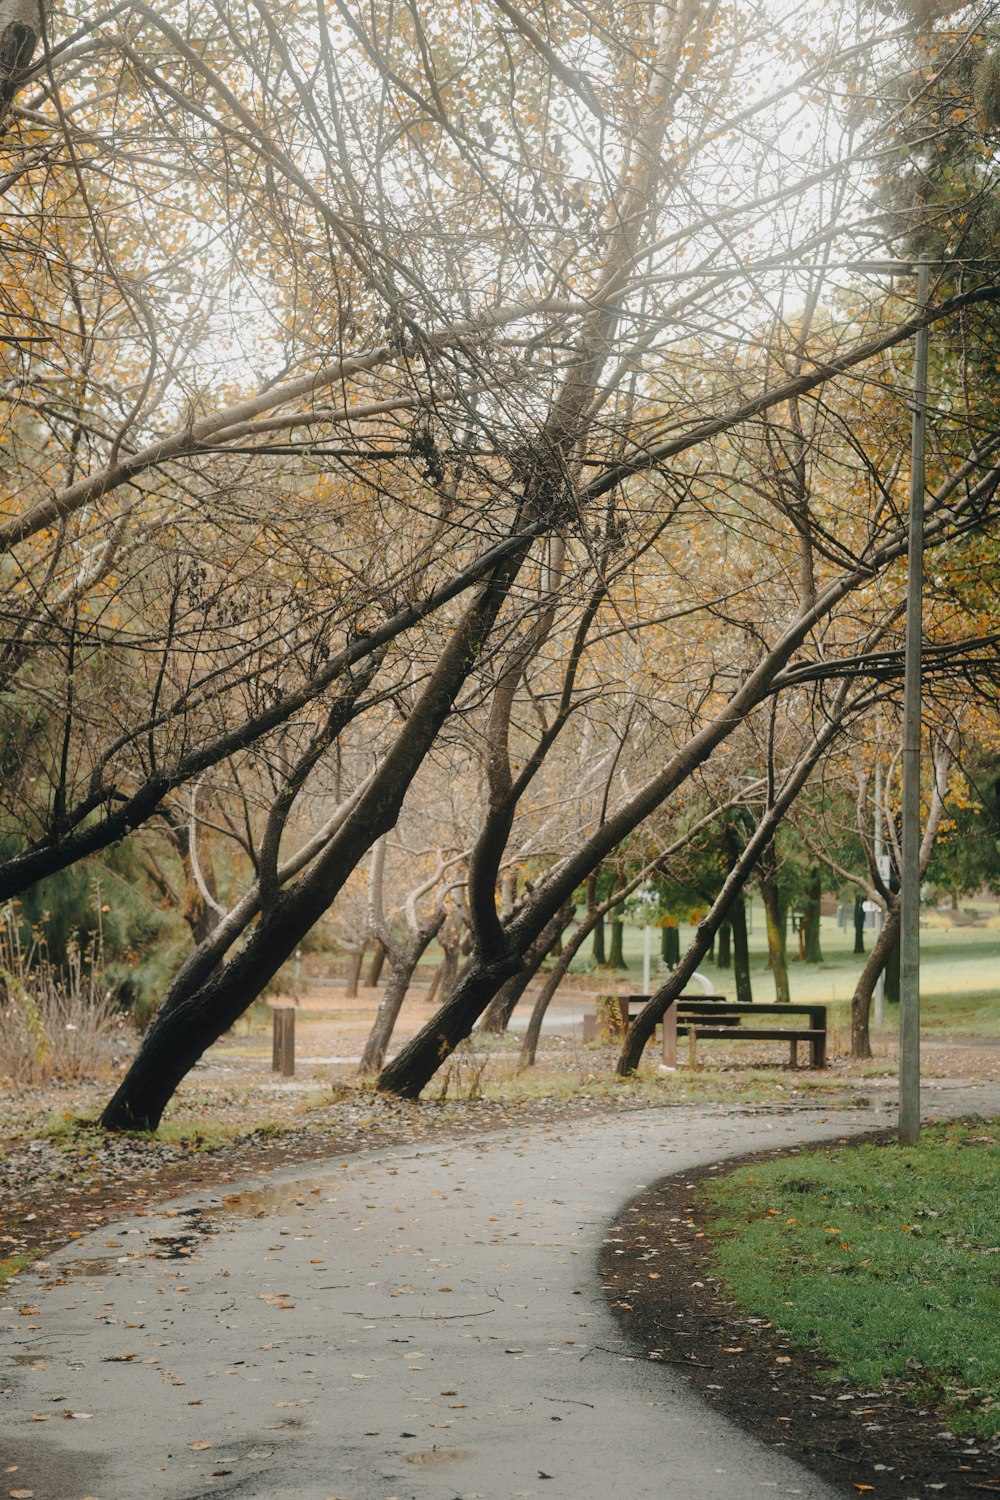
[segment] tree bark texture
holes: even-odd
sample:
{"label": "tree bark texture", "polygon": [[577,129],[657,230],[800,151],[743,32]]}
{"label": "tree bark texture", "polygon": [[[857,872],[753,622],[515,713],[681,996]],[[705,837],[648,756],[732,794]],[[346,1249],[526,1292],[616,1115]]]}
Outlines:
{"label": "tree bark texture", "polygon": [[870,1014],[872,997],[877,982],[893,953],[898,955],[899,941],[899,907],[898,900],[886,914],[882,929],[876,940],[859,977],[851,1002],[851,1056],[856,1059],[866,1059],[872,1056],[870,1037]]}
{"label": "tree bark texture", "polygon": [[417,965],[444,920],[444,912],[440,911],[432,922],[420,930],[410,942],[400,947],[391,964],[378,1010],[363,1052],[358,1071],[363,1075],[375,1074],[382,1066],[403,1003]]}
{"label": "tree bark texture", "polygon": [[529,949],[524,957],[522,969],[505,982],[485,1011],[480,1029],[493,1034],[501,1034],[506,1031],[516,1006],[543,963],[556,947],[567,924],[572,920],[574,909],[571,903],[558,911]]}

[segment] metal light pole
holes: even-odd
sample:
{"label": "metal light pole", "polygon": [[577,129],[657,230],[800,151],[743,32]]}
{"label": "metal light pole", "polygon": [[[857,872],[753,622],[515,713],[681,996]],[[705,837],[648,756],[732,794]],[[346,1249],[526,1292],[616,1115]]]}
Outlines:
{"label": "metal light pole", "polygon": [[[901,869],[900,874],[900,1005],[899,1138],[904,1145],[916,1144],[920,1132],[919,977],[921,670],[923,569],[924,448],[925,436],[928,335],[925,327],[916,334],[914,359],[909,536],[904,685],[902,768],[903,772]],[[929,267],[921,262],[918,280],[918,305],[923,309],[928,299]]]}
{"label": "metal light pole", "polygon": [[[883,801],[882,782],[882,769],[880,755],[878,724],[876,732],[876,743],[874,829],[874,854],[876,867],[881,878],[887,881],[887,872],[884,866],[882,805]],[[876,1032],[881,1033],[884,1025],[885,968],[883,967],[876,981],[874,1001],[874,1021]],[[874,927],[875,941],[877,942],[883,926],[882,908],[878,908],[875,915]]]}

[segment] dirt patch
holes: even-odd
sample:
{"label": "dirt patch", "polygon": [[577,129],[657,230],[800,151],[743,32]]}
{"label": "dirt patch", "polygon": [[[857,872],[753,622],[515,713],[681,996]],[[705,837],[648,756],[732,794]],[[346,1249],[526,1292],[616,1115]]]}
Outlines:
{"label": "dirt patch", "polygon": [[[842,1380],[820,1379],[829,1368],[819,1357],[797,1348],[768,1320],[750,1317],[726,1298],[710,1269],[711,1239],[698,1185],[705,1179],[742,1165],[737,1159],[715,1168],[665,1179],[632,1201],[609,1228],[600,1263],[605,1292],[626,1334],[652,1360],[667,1363],[696,1387],[702,1396],[769,1446],[796,1459],[844,1491],[895,1500],[935,1496],[950,1500],[981,1500],[985,1494],[1000,1494],[1000,1444],[949,1435],[939,1414],[920,1408],[901,1391],[869,1392]],[[744,1161],[758,1163],[767,1157],[756,1155]]]}

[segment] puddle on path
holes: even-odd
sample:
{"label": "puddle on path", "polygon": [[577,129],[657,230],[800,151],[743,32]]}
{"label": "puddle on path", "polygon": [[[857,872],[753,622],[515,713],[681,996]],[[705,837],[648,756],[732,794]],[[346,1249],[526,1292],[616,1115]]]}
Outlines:
{"label": "puddle on path", "polygon": [[220,1212],[230,1217],[243,1218],[258,1218],[295,1208],[306,1208],[310,1206],[310,1198],[314,1202],[324,1194],[332,1196],[336,1186],[329,1180],[316,1177],[297,1178],[294,1183],[276,1184],[248,1189],[239,1193],[224,1195]]}
{"label": "puddle on path", "polygon": [[96,1277],[108,1274],[118,1268],[118,1263],[114,1257],[105,1257],[77,1260],[58,1267],[58,1275],[56,1279]]}
{"label": "puddle on path", "polygon": [[448,1462],[466,1459],[470,1456],[468,1451],[455,1449],[435,1449],[407,1454],[404,1461],[413,1465],[427,1467]]}

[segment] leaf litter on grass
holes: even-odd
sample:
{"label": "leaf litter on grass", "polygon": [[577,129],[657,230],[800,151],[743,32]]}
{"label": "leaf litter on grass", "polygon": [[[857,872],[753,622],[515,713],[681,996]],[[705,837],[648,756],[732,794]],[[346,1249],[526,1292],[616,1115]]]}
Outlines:
{"label": "leaf litter on grass", "polygon": [[811,1347],[858,1384],[876,1388],[899,1382],[917,1385],[923,1400],[941,1410],[955,1431],[990,1437],[1000,1431],[1000,1280],[1000,1151],[995,1127],[968,1121],[927,1129],[916,1148],[889,1144],[824,1150],[753,1166],[712,1181],[706,1188],[717,1270],[735,1299],[752,1313],[769,1318],[801,1346]]}

